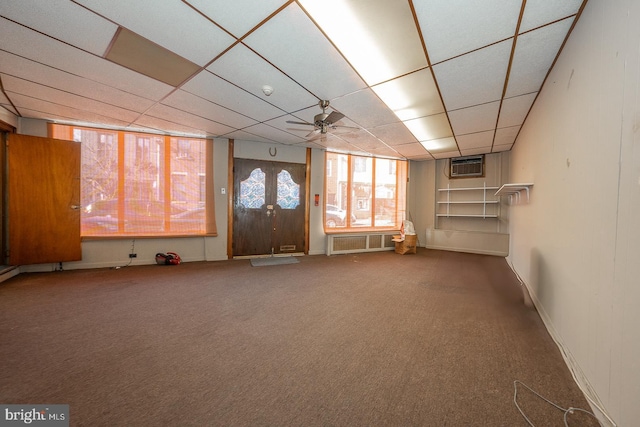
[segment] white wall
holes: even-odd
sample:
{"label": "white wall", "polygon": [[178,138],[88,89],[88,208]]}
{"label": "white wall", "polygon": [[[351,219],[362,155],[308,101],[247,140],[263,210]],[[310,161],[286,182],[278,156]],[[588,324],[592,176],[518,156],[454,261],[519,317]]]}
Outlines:
{"label": "white wall", "polygon": [[[498,187],[504,183],[509,170],[509,152],[489,154],[485,158],[485,177],[476,178],[448,179],[449,159],[414,162],[410,162],[408,193],[407,218],[413,220],[418,238],[418,246],[436,249],[504,256],[508,255],[509,250],[508,229],[509,207],[506,199],[502,198],[499,205],[487,207],[487,213],[494,211],[499,214],[499,218],[450,218],[436,217],[438,207],[437,200],[447,200],[445,195],[436,190],[449,186],[458,188],[481,187]],[[456,208],[472,209],[474,213],[482,213],[482,205],[457,205]],[[463,198],[470,200],[482,200],[482,192],[473,191]],[[495,190],[487,190],[487,199],[494,199]]]}
{"label": "white wall", "polygon": [[530,203],[510,208],[511,253],[508,260],[529,289],[543,319],[567,356],[587,394],[600,403],[619,426],[637,425],[640,415],[640,260],[640,5],[637,0],[590,0],[547,81],[511,153],[510,182],[534,182]]}

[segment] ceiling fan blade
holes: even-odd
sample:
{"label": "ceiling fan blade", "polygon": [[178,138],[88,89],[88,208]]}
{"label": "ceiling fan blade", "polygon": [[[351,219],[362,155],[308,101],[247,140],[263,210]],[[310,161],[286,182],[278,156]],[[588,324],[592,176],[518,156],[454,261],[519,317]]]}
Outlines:
{"label": "ceiling fan blade", "polygon": [[325,122],[332,123],[334,123],[340,120],[345,117],[345,115],[336,111],[334,111],[330,113],[325,120]]}
{"label": "ceiling fan blade", "polygon": [[305,136],[305,138],[309,138],[313,136],[321,134],[320,129],[316,129],[314,130]]}
{"label": "ceiling fan blade", "polygon": [[291,124],[303,125],[307,125],[316,126],[312,123],[304,122],[292,121],[287,120],[286,123]]}
{"label": "ceiling fan blade", "polygon": [[361,129],[360,127],[354,126],[338,125],[332,124],[330,127],[333,129],[339,128],[344,129],[355,129],[353,130]]}

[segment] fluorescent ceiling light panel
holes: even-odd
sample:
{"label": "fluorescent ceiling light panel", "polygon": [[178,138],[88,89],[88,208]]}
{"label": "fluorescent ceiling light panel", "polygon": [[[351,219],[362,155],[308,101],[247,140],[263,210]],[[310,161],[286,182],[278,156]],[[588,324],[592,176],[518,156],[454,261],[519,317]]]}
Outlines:
{"label": "fluorescent ceiling light panel", "polygon": [[436,139],[428,141],[422,141],[421,143],[425,149],[432,153],[437,153],[450,152],[457,151],[457,145],[455,139],[451,137],[446,138]]}
{"label": "fluorescent ceiling light panel", "polygon": [[435,115],[406,121],[404,123],[418,141],[426,141],[453,136],[446,114],[443,113]]}
{"label": "fluorescent ceiling light panel", "polygon": [[444,113],[444,108],[430,69],[424,69],[417,72],[377,85],[372,88],[388,107],[397,115],[400,120],[408,120],[440,113]]}
{"label": "fluorescent ceiling light panel", "polygon": [[193,75],[199,70],[200,66],[120,26],[116,33],[105,58],[124,67],[173,86],[178,86],[188,78]]}
{"label": "fluorescent ceiling light panel", "polygon": [[336,0],[329,3],[315,0],[300,0],[299,2],[368,84],[373,85],[428,66],[426,59],[413,16],[408,2],[381,0]]}

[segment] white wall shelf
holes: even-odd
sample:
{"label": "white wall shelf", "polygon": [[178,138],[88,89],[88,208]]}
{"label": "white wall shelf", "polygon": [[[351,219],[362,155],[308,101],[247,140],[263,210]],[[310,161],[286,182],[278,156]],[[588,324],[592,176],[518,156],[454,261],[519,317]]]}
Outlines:
{"label": "white wall shelf", "polygon": [[516,204],[520,203],[521,196],[521,192],[524,191],[526,195],[526,202],[529,203],[530,191],[531,187],[535,184],[532,183],[513,183],[509,184],[504,184],[495,192],[495,196],[509,196],[511,203],[512,197],[515,197]]}
{"label": "white wall shelf", "polygon": [[[499,218],[495,207],[489,211],[486,207],[499,204],[499,200],[489,198],[493,196],[487,191],[495,191],[500,187],[486,186],[486,184],[481,187],[467,187],[453,188],[449,187],[440,189],[438,191],[446,194],[446,200],[437,200],[437,204],[446,208],[446,212],[437,212],[436,216],[442,218]],[[463,211],[453,207],[465,205],[472,207]],[[456,194],[456,199],[452,198],[452,194]]]}

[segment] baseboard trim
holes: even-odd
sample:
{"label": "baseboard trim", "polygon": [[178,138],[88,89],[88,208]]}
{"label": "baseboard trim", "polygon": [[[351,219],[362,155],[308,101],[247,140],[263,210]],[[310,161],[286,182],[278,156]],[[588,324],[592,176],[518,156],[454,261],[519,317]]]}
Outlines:
{"label": "baseboard trim", "polygon": [[508,258],[507,263],[517,278],[523,288],[523,292],[526,306],[532,304],[540,316],[547,330],[557,346],[565,362],[571,373],[574,380],[585,396],[591,407],[591,409],[603,426],[613,427],[617,427],[617,425],[604,409],[604,405],[578,363],[575,359],[570,351],[565,345],[561,335],[556,330],[550,317],[547,313],[528,283],[522,278]]}
{"label": "baseboard trim", "polygon": [[20,270],[19,267],[15,266],[8,266],[3,268],[0,272],[0,283],[1,283],[7,280],[20,274]]}

